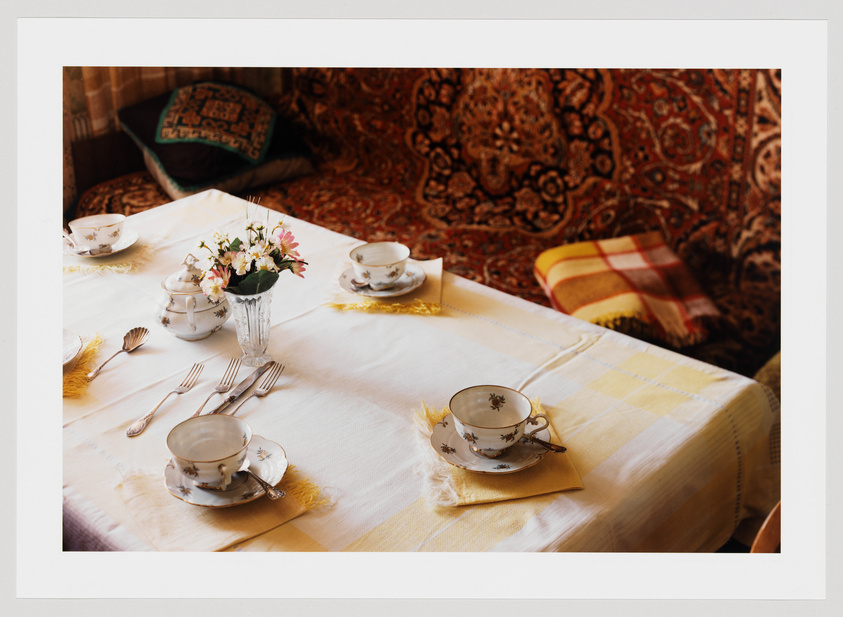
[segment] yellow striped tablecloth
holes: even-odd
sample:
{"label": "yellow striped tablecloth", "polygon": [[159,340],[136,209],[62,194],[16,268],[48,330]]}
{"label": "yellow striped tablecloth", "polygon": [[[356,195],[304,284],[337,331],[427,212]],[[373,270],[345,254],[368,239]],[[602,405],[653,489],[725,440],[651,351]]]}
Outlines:
{"label": "yellow striped tablecloth", "polygon": [[[328,305],[338,290],[336,275],[355,240],[285,216],[308,266],[305,278],[282,276],[273,294],[270,354],[287,367],[270,396],[249,401],[238,413],[260,435],[281,445],[296,473],[318,487],[322,505],[274,511],[265,499],[212,513],[174,499],[172,523],[189,527],[189,545],[167,544],[166,550],[233,551],[713,551],[744,525],[764,515],[779,499],[779,405],[773,394],[754,381],[521,300],[444,272],[438,315],[339,311]],[[235,227],[245,215],[247,202],[213,190],[130,217],[126,224],[137,230],[148,257],[139,269],[126,273],[64,272],[64,326],[85,338],[97,332],[103,339],[101,360],[118,348],[124,333],[133,326],[148,326],[153,334],[141,350],[116,357],[79,398],[63,399],[63,488],[65,531],[70,549],[156,550],[153,532],[139,513],[144,500],[126,488],[140,484],[167,500],[162,471],[168,459],[165,438],[172,426],[194,413],[238,351],[233,322],[203,341],[189,342],[174,338],[153,320],[163,281],[213,230]],[[419,465],[426,454],[413,429],[414,413],[423,403],[441,410],[457,390],[476,384],[501,384],[540,400],[584,488],[478,505],[436,507],[428,498]],[[165,402],[146,432],[134,439],[125,438],[125,429],[177,385],[192,363],[202,361],[206,366],[194,390]],[[258,209],[257,216],[277,220],[281,214]]]}

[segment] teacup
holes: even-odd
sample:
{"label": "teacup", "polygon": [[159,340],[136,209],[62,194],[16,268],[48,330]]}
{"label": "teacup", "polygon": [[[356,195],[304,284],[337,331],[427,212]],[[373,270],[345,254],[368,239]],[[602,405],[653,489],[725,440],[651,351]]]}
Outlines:
{"label": "teacup", "polygon": [[407,260],[410,254],[410,249],[406,246],[397,242],[372,242],[357,247],[349,253],[354,270],[356,284],[367,284],[372,290],[383,290],[392,287],[404,273]]}
{"label": "teacup", "polygon": [[[533,435],[549,426],[549,418],[543,413],[531,415],[532,405],[529,399],[520,392],[507,387],[491,385],[482,385],[467,388],[457,393],[451,398],[449,406],[457,432],[469,445],[470,449],[477,454],[490,458],[498,457],[524,437]],[[540,425],[534,430],[525,434],[527,425]]]}
{"label": "teacup", "polygon": [[87,216],[70,221],[68,225],[73,233],[73,239],[79,249],[97,250],[101,252],[110,252],[113,245],[120,239],[126,215],[113,213]]}
{"label": "teacup", "polygon": [[166,442],[172,456],[172,462],[181,472],[191,478],[196,487],[221,490],[230,485],[232,477],[241,467],[247,456],[247,449],[252,437],[252,428],[244,420],[227,414],[210,414],[193,417],[175,426],[168,435]]}

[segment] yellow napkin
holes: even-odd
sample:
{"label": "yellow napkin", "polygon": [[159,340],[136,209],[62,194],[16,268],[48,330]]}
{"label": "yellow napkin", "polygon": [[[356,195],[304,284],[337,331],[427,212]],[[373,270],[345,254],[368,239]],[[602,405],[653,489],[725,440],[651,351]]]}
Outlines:
{"label": "yellow napkin", "polygon": [[327,305],[340,310],[357,310],[367,312],[407,313],[413,314],[428,315],[438,314],[441,310],[441,289],[443,261],[439,258],[433,260],[421,261],[409,260],[409,262],[420,266],[425,273],[426,279],[420,287],[409,293],[395,298],[372,298],[356,295],[341,289]]}
{"label": "yellow napkin", "polygon": [[86,343],[82,352],[74,365],[63,374],[63,397],[70,398],[79,398],[86,392],[89,382],[86,375],[94,368],[94,359],[102,346],[103,340],[98,333],[94,338]]}
{"label": "yellow napkin", "polygon": [[104,274],[110,272],[124,274],[133,272],[138,270],[148,261],[152,254],[151,246],[145,245],[134,246],[112,256],[86,257],[78,257],[70,255],[65,255],[64,260],[63,273],[74,272]]}
{"label": "yellow napkin", "polygon": [[[459,506],[504,501],[568,490],[583,489],[582,482],[567,453],[548,452],[539,463],[518,472],[498,475],[477,473],[453,466],[441,459],[430,444],[430,438],[434,425],[451,411],[447,408],[440,410],[432,409],[422,402],[422,409],[415,412],[416,431],[425,456],[425,461],[421,469],[428,491],[428,501],[435,506]],[[533,413],[545,413],[552,419],[552,414],[543,410],[538,400],[533,400]],[[548,428],[551,442],[559,443],[551,422]]]}
{"label": "yellow napkin", "polygon": [[189,504],[172,496],[164,485],[163,473],[129,475],[116,488],[149,543],[158,551],[219,551],[273,529],[326,502],[315,485],[307,479],[300,478],[291,465],[278,486],[287,493],[285,497],[275,500],[262,497],[245,504],[222,508],[210,508]]}

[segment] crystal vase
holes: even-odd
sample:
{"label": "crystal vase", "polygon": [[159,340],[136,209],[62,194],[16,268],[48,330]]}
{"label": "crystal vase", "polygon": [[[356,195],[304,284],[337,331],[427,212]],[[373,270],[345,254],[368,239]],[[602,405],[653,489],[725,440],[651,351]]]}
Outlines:
{"label": "crystal vase", "polygon": [[273,287],[263,292],[249,295],[242,295],[229,292],[224,292],[229,303],[236,331],[238,342],[243,352],[242,363],[247,366],[256,367],[261,366],[272,359],[266,352],[269,343],[270,331],[271,301]]}

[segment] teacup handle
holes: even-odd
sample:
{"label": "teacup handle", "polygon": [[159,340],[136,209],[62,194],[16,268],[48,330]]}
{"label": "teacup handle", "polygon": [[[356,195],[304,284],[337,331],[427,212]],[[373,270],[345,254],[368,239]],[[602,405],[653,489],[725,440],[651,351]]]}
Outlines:
{"label": "teacup handle", "polygon": [[218,469],[222,478],[223,483],[223,487],[227,487],[231,483],[232,477],[232,473],[228,466],[224,464],[219,464]]}
{"label": "teacup handle", "polygon": [[526,423],[533,424],[539,424],[538,420],[544,420],[543,425],[539,427],[528,433],[526,431],[523,437],[525,438],[529,438],[542,430],[546,429],[549,425],[549,419],[547,415],[543,413],[539,413],[529,417]]}

